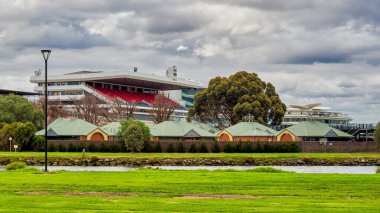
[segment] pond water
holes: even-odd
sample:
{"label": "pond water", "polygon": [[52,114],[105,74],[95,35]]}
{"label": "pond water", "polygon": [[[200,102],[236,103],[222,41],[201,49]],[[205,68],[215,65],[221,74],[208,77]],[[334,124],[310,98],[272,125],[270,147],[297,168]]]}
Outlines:
{"label": "pond water", "polygon": [[[299,173],[324,173],[347,174],[375,174],[377,167],[375,166],[271,166],[285,171],[289,171]],[[52,171],[62,170],[69,171],[129,171],[138,170],[139,168],[115,166],[56,166],[49,166],[47,170]],[[223,170],[229,169],[240,170],[246,170],[261,167],[259,166],[152,166],[148,168],[167,170]],[[37,166],[41,170],[45,168],[42,166]],[[142,168],[147,168],[146,166]]]}

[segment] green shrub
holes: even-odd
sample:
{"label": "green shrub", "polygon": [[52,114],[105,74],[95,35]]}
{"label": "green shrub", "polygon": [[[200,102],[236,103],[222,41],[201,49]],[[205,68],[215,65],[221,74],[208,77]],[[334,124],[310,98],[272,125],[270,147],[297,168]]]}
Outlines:
{"label": "green shrub", "polygon": [[45,140],[44,136],[36,135],[35,135],[33,139],[33,150],[36,151],[44,151]]}
{"label": "green shrub", "polygon": [[63,144],[59,144],[58,147],[58,151],[61,152],[66,152],[66,148]]}
{"label": "green shrub", "polygon": [[76,152],[77,150],[75,145],[71,143],[68,145],[67,151],[70,152]]}
{"label": "green shrub", "polygon": [[86,149],[85,148],[83,143],[79,143],[81,144],[78,144],[76,148],[77,150],[77,152],[81,152],[84,150],[82,149]]}
{"label": "green shrub", "polygon": [[234,151],[234,147],[232,143],[231,142],[227,142],[225,145],[225,147],[224,152],[227,153],[233,153]]}
{"label": "green shrub", "polygon": [[253,148],[252,142],[248,141],[244,144],[243,151],[246,153],[252,153],[254,149]]}
{"label": "green shrub", "polygon": [[148,141],[144,141],[143,146],[142,152],[144,152],[148,153],[153,151],[151,145],[150,147],[150,142]]}
{"label": "green shrub", "polygon": [[292,153],[296,153],[301,151],[299,146],[298,146],[296,142],[292,142],[289,144],[288,142],[289,147],[288,152]]}
{"label": "green shrub", "polygon": [[191,142],[189,152],[192,153],[196,153],[197,152],[197,148],[195,143],[193,142]]}
{"label": "green shrub", "polygon": [[233,150],[237,153],[239,153],[243,152],[243,150],[242,141],[239,141],[239,142],[235,144],[235,149]]}
{"label": "green shrub", "polygon": [[159,143],[158,141],[154,150],[155,152],[160,153],[162,152],[162,149],[160,141]]}
{"label": "green shrub", "polygon": [[112,144],[112,146],[111,144],[109,148],[111,152],[115,153],[120,152],[120,150],[119,146],[118,146],[114,144]]}
{"label": "green shrub", "polygon": [[48,151],[51,152],[55,152],[56,151],[56,147],[52,144],[48,145]]}
{"label": "green shrub", "polygon": [[15,170],[25,168],[27,166],[25,162],[13,162],[11,163],[6,165],[6,170]]}
{"label": "green shrub", "polygon": [[184,144],[182,140],[181,139],[178,143],[177,150],[178,153],[184,153],[185,151],[185,149]]}
{"label": "green shrub", "polygon": [[258,153],[262,153],[264,150],[264,148],[261,142],[259,141],[256,146],[254,150],[254,152]]}
{"label": "green shrub", "polygon": [[103,142],[102,142],[99,149],[100,152],[110,152],[111,151],[109,146],[108,146]]}
{"label": "green shrub", "polygon": [[213,153],[219,153],[220,152],[220,148],[219,143],[218,141],[214,141],[213,147],[212,150]]}
{"label": "green shrub", "polygon": [[123,137],[125,144],[125,148],[129,151],[133,153],[134,152],[140,152],[143,148],[144,141],[145,136],[142,127],[141,127],[137,124],[132,124],[128,126],[128,128],[124,131],[123,135]]}
{"label": "green shrub", "polygon": [[169,142],[167,150],[168,153],[173,153],[174,151],[174,146],[172,142]]}
{"label": "green shrub", "polygon": [[93,142],[91,142],[88,146],[88,151],[90,152],[94,152],[98,151],[97,148]]}
{"label": "green shrub", "polygon": [[199,152],[202,153],[208,153],[208,149],[206,143],[205,142],[201,142]]}

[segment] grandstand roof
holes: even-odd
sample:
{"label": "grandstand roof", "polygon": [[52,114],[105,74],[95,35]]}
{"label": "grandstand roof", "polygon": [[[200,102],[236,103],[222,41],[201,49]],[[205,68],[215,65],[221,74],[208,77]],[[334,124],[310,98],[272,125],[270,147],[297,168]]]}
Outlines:
{"label": "grandstand roof", "polygon": [[[161,76],[150,74],[134,72],[124,71],[109,72],[95,71],[79,71],[77,72],[64,74],[62,75],[48,75],[48,82],[58,82],[81,81],[88,81],[110,83],[133,86],[161,90],[170,90],[189,89],[193,89],[204,88],[205,86],[197,82],[178,78],[174,80],[165,76]],[[30,80],[33,83],[44,83],[44,78],[43,74],[38,76],[32,76]]]}

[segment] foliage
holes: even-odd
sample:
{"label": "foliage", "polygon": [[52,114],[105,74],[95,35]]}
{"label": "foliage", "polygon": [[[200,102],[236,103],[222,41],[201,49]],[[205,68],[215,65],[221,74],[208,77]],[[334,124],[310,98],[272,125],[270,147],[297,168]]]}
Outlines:
{"label": "foliage", "polygon": [[153,151],[151,145],[150,147],[150,142],[148,141],[144,141],[143,148],[142,152],[148,153]]}
{"label": "foliage", "polygon": [[19,146],[19,150],[33,150],[33,147],[32,147],[34,139],[35,133],[37,130],[31,122],[23,123],[17,122],[16,122],[9,124],[5,124],[1,130],[0,131],[0,139],[2,143],[2,147],[8,147],[9,145],[9,137],[13,137],[12,144],[16,144]]}
{"label": "foliage", "polygon": [[380,122],[376,125],[374,133],[374,139],[378,147],[380,147]]}
{"label": "foliage", "polygon": [[206,143],[205,142],[201,142],[199,150],[200,153],[208,153],[208,149]]}
{"label": "foliage", "polygon": [[63,144],[59,144],[58,147],[58,151],[61,152],[66,152],[66,148]]}
{"label": "foliage", "polygon": [[144,139],[142,140],[147,141],[148,141],[151,139],[152,135],[151,135],[149,127],[147,126],[142,122],[137,120],[131,119],[124,119],[120,121],[121,126],[116,136],[118,140],[124,141],[124,133],[127,128],[131,125],[136,125],[140,127],[143,133]]}
{"label": "foliage", "polygon": [[108,146],[103,142],[102,142],[99,148],[99,151],[102,152],[110,152],[110,147]]}
{"label": "foliage", "polygon": [[75,116],[76,118],[84,120],[88,122],[96,125],[100,125],[111,121],[111,114],[107,108],[103,107],[102,106],[102,101],[96,97],[90,94],[85,94],[84,97],[80,98],[76,98],[72,97],[70,101],[71,101],[73,106],[72,109],[72,116]]}
{"label": "foliage", "polygon": [[212,150],[213,153],[219,153],[220,152],[220,148],[219,143],[218,141],[214,141],[213,147]]}
{"label": "foliage", "polygon": [[113,153],[116,153],[121,151],[119,147],[120,146],[114,145],[116,144],[111,144],[109,149],[111,149],[109,150]]}
{"label": "foliage", "polygon": [[173,153],[175,151],[174,148],[174,144],[171,142],[169,142],[167,150],[168,153]]}
{"label": "foliage", "polygon": [[261,142],[259,141],[254,149],[254,152],[258,153],[262,153],[264,150],[264,148]]}
{"label": "foliage", "polygon": [[253,142],[248,141],[244,143],[243,152],[248,153],[252,153],[254,150],[252,143]]}
{"label": "foliage", "polygon": [[71,142],[68,146],[67,151],[70,152],[76,152],[77,151],[77,147],[72,143]]}
{"label": "foliage", "polygon": [[55,152],[56,151],[56,147],[52,144],[51,144],[49,145],[48,146],[48,152]]}
{"label": "foliage", "polygon": [[84,150],[85,148],[83,143],[79,143],[76,148],[77,152],[83,152],[83,148]]}
{"label": "foliage", "polygon": [[210,80],[208,87],[203,91],[196,94],[194,100],[194,109],[190,110],[189,116],[198,115],[202,122],[213,122],[222,128],[229,125],[233,125],[242,120],[244,116],[251,114],[255,121],[268,125],[275,125],[280,124],[287,108],[282,102],[273,85],[265,82],[260,79],[257,74],[244,71],[240,71],[228,77],[217,77]]}
{"label": "foliage", "polygon": [[125,130],[124,135],[123,134],[126,149],[131,152],[139,152],[143,149],[144,139],[144,134],[142,129],[139,125],[133,124],[132,124]]}
{"label": "foliage", "polygon": [[236,143],[235,147],[234,152],[239,153],[243,152],[243,148],[242,141],[240,141]]}
{"label": "foliage", "polygon": [[162,151],[161,143],[159,142],[158,141],[155,147],[154,152],[161,153]]}
{"label": "foliage", "polygon": [[15,170],[25,168],[27,166],[25,162],[13,162],[11,163],[6,165],[6,170]]}
{"label": "foliage", "polygon": [[174,104],[175,103],[163,94],[156,94],[155,97],[155,99],[151,106],[152,108],[149,112],[155,124],[156,123],[157,124],[169,120],[171,115],[173,114],[176,107]]}
{"label": "foliage", "polygon": [[32,150],[35,151],[44,151],[45,144],[45,140],[44,136],[36,135],[35,135],[33,139]]}
{"label": "foliage", "polygon": [[235,151],[234,148],[233,144],[231,142],[227,142],[225,145],[224,152],[229,153],[233,153]]}
{"label": "foliage", "polygon": [[29,122],[33,123],[33,125],[39,129],[41,129],[43,125],[43,117],[44,119],[43,111],[37,108],[29,101],[21,96],[11,94],[7,96],[0,96],[0,122],[10,123],[19,122],[25,123]]}
{"label": "foliage", "polygon": [[196,153],[197,152],[197,148],[195,143],[193,142],[191,142],[189,150],[190,153]]}
{"label": "foliage", "polygon": [[177,150],[178,153],[184,153],[185,151],[185,149],[184,144],[182,140],[181,139],[178,143]]}
{"label": "foliage", "polygon": [[91,142],[88,146],[88,151],[91,152],[96,152],[97,150],[97,148],[93,142]]}

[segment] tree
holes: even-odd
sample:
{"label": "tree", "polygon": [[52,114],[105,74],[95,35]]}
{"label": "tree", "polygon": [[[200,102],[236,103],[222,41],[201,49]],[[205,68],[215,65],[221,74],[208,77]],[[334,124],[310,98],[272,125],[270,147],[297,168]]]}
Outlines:
{"label": "tree", "polygon": [[151,139],[152,135],[151,135],[149,127],[144,124],[143,122],[129,118],[130,119],[124,119],[120,121],[121,126],[117,134],[117,139],[122,140],[124,139],[124,133],[127,128],[132,125],[136,125],[140,127],[143,133],[144,139],[144,141],[148,141]]}
{"label": "tree", "polygon": [[76,118],[84,120],[93,124],[98,125],[104,124],[111,121],[111,113],[109,112],[109,108],[105,107],[101,100],[90,94],[85,94],[83,98],[77,99],[79,98],[71,98],[71,101],[73,105],[73,114]]}
{"label": "tree", "polygon": [[[58,118],[64,118],[69,116],[70,114],[70,112],[65,105],[63,105],[61,101],[57,100],[48,100],[48,107],[47,111],[48,115],[48,124],[52,123],[52,122]],[[44,111],[45,107],[45,101],[43,97],[40,97],[35,103],[35,107],[41,110],[42,111]]]}
{"label": "tree", "polygon": [[242,120],[246,115],[251,114],[256,121],[266,125],[275,125],[280,124],[287,108],[282,102],[273,85],[265,82],[260,79],[257,74],[244,71],[240,71],[228,77],[217,77],[210,80],[208,87],[203,91],[196,94],[194,100],[195,98],[194,108],[190,111],[192,115],[190,116],[196,115],[204,122],[214,122],[221,128],[233,125]]}
{"label": "tree", "polygon": [[162,94],[159,94],[155,95],[155,100],[152,104],[152,110],[149,111],[149,113],[152,117],[155,124],[160,123],[169,120],[171,115],[173,114],[176,107],[174,102]]}
{"label": "tree", "polygon": [[19,122],[15,122],[10,124],[5,124],[1,130],[0,131],[0,139],[2,143],[2,147],[7,150],[9,142],[9,137],[13,137],[13,144],[17,144],[19,146],[19,150],[32,150],[33,148],[32,146],[34,141],[34,137],[37,130],[34,125],[30,122],[24,123]]}
{"label": "tree", "polygon": [[0,122],[8,123],[19,122],[31,122],[39,129],[43,128],[43,121],[44,116],[43,111],[35,107],[32,102],[29,101],[21,96],[11,94],[7,96],[0,96]]}
{"label": "tree", "polygon": [[133,118],[133,114],[136,110],[137,103],[135,102],[126,102],[120,99],[116,98],[111,100],[111,110],[116,119],[124,118],[125,119]]}
{"label": "tree", "polygon": [[376,125],[374,133],[374,139],[378,147],[380,147],[380,122]]}
{"label": "tree", "polygon": [[144,139],[144,134],[140,126],[135,124],[132,124],[124,131],[123,136],[125,144],[125,146],[128,151],[135,152],[139,152],[143,149]]}

